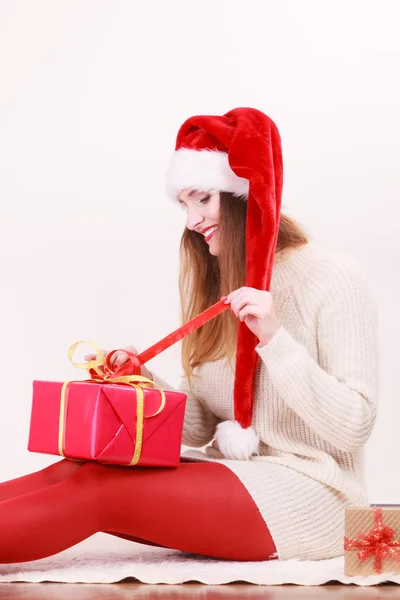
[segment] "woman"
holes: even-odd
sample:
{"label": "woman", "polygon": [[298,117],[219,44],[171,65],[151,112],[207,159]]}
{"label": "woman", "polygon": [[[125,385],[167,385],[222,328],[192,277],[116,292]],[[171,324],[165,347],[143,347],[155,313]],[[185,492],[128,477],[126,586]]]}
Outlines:
{"label": "woman", "polygon": [[[282,165],[280,139],[275,125],[266,115],[253,109],[237,108],[221,117],[192,117],[181,126],[168,175],[168,191],[187,212],[187,226],[182,238],[180,290],[184,323],[225,295],[230,309],[183,340],[182,358],[184,375],[180,389],[187,393],[183,443],[194,448],[209,445],[204,452],[188,451],[178,469],[132,469],[63,460],[37,473],[0,485],[0,562],[32,561],[60,551],[101,530],[132,540],[230,560],[258,561],[272,558],[324,559],[343,553],[344,508],[367,503],[363,477],[363,449],[375,422],[377,397],[377,345],[375,308],[358,265],[350,258],[329,251],[310,241],[297,223],[281,214]],[[143,367],[142,372],[167,389],[173,388]],[[122,352],[116,358],[120,365],[126,358]]]}

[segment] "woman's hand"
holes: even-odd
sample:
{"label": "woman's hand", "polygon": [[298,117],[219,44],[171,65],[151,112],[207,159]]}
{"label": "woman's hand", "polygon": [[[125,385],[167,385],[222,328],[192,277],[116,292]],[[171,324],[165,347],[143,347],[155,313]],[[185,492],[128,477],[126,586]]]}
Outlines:
{"label": "woman's hand", "polygon": [[232,311],[240,321],[244,321],[247,326],[258,338],[262,345],[268,344],[280,328],[280,324],[276,315],[274,308],[271,294],[269,292],[247,287],[243,287],[230,293],[226,298],[225,303],[230,305]]}
{"label": "woman's hand", "polygon": [[[122,350],[120,350],[113,355],[111,359],[111,365],[116,368],[120,367],[124,364],[129,360],[129,356]],[[145,366],[141,366],[141,375],[150,379],[152,379],[152,375]],[[132,345],[127,345],[124,349],[136,355],[138,354],[138,350]],[[83,358],[87,361],[94,360],[97,358],[96,354],[88,354]],[[108,351],[104,350],[100,350],[100,352],[103,357],[107,356]]]}

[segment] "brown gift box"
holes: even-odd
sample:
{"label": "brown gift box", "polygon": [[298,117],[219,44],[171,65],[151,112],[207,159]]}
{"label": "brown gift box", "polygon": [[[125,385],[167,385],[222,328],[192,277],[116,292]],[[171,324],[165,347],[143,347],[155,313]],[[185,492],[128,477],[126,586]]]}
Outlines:
{"label": "brown gift box", "polygon": [[400,574],[400,505],[375,505],[363,507],[345,509],[345,538],[344,542],[345,554],[345,576],[366,576],[381,573],[393,573]]}

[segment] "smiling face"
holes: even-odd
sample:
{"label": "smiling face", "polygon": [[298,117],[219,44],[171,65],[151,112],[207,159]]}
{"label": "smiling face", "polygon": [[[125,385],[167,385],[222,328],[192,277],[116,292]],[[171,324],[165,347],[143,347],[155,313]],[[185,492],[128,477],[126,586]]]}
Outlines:
{"label": "smiling face", "polygon": [[187,212],[187,216],[186,225],[189,230],[195,231],[204,236],[204,240],[208,244],[210,254],[217,256],[219,252],[218,235],[218,231],[220,215],[220,192],[213,190],[208,192],[186,189],[179,193],[178,200],[183,209]]}

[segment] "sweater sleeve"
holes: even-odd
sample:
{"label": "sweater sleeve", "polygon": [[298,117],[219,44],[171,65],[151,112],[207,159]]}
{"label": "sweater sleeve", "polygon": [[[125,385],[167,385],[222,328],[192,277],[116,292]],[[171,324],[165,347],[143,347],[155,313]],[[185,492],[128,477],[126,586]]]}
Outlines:
{"label": "sweater sleeve", "polygon": [[174,388],[158,376],[151,372],[153,381],[159,385],[165,390],[185,393],[187,397],[184,422],[182,443],[187,446],[192,447],[201,447],[206,445],[214,438],[217,425],[219,421],[217,418],[201,399],[191,391],[186,377],[182,377],[178,390]]}
{"label": "sweater sleeve", "polygon": [[284,401],[315,433],[341,451],[350,452],[363,446],[369,437],[376,418],[378,387],[378,364],[377,319],[376,309],[359,266],[355,264],[336,273],[317,310],[316,332],[318,348],[318,362],[310,355],[305,347],[294,339],[285,328],[281,327],[269,344],[257,347],[257,351],[265,365],[274,385]]}

